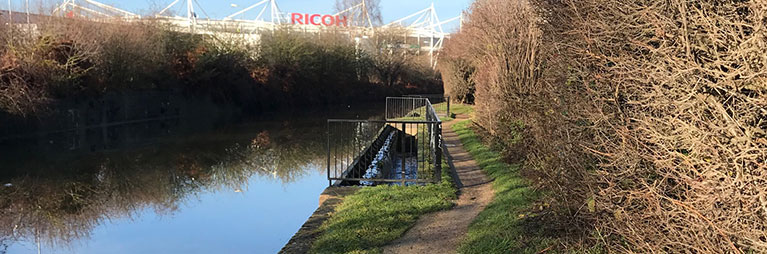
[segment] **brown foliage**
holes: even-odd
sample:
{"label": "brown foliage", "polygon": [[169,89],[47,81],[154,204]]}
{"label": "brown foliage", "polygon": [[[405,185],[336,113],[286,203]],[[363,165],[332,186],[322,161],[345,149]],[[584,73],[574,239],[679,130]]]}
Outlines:
{"label": "brown foliage", "polygon": [[446,95],[450,96],[453,100],[461,103],[472,104],[474,103],[475,84],[473,80],[474,72],[474,67],[467,61],[461,58],[445,58],[438,64],[438,68],[442,74],[445,92]]}
{"label": "brown foliage", "polygon": [[[58,102],[96,97],[111,93],[158,90],[171,91],[191,97],[208,98],[217,103],[239,107],[248,113],[256,113],[281,107],[312,106],[361,102],[387,95],[438,91],[440,86],[432,70],[423,67],[414,54],[404,49],[401,44],[389,38],[401,38],[401,31],[382,31],[366,45],[355,45],[348,36],[331,30],[318,34],[306,34],[284,29],[265,34],[257,44],[240,39],[182,33],[152,21],[125,23],[97,23],[78,20],[52,18],[37,24],[37,30],[0,33],[0,113],[22,116],[41,116],[41,109],[57,110],[54,105]],[[0,26],[1,30],[11,26]]]}
{"label": "brown foliage", "polygon": [[504,140],[509,140],[514,120],[520,120],[527,152],[527,170],[536,182],[550,190],[566,217],[592,225],[609,250],[620,252],[650,252],[717,253],[767,252],[767,88],[767,2],[762,0],[742,1],[675,1],[539,0],[521,1],[479,0],[473,5],[469,21],[461,35],[450,41],[466,51],[456,55],[471,62],[476,69],[477,122]]}
{"label": "brown foliage", "polygon": [[579,63],[571,63],[586,87],[593,109],[586,113],[594,137],[586,145],[589,151],[600,159],[593,184],[598,225],[621,236],[639,251],[689,250],[699,253],[738,252],[742,250],[767,251],[767,201],[765,192],[767,149],[766,131],[767,111],[767,66],[766,7],[767,1],[703,1],[692,4],[684,1],[581,1],[550,5],[552,28],[560,27],[572,55]]}

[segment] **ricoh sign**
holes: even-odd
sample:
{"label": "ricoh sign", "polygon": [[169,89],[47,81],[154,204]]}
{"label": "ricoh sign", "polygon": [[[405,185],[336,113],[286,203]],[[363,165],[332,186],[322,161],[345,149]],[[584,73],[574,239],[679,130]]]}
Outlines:
{"label": "ricoh sign", "polygon": [[323,15],[319,14],[291,13],[291,24],[304,25],[324,26],[328,27],[335,26],[342,27],[348,27],[348,20],[346,16]]}

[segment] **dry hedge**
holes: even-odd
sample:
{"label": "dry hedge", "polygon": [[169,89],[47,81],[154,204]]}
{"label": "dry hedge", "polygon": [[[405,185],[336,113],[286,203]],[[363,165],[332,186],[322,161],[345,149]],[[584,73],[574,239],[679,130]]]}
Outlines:
{"label": "dry hedge", "polygon": [[444,85],[445,90],[444,93],[449,96],[455,101],[462,103],[470,104],[474,104],[474,94],[476,90],[473,79],[474,69],[466,60],[460,59],[443,59],[438,65],[439,72],[443,74],[442,77],[443,82],[450,85]]}
{"label": "dry hedge", "polygon": [[497,136],[506,137],[514,120],[521,120],[527,154],[528,172],[550,190],[562,209],[574,221],[592,224],[607,249],[617,252],[734,253],[767,251],[767,82],[767,0],[742,1],[566,0],[534,0],[524,1],[478,0],[473,6],[462,36],[456,39],[476,42],[461,57],[469,58],[476,69],[477,121]]}

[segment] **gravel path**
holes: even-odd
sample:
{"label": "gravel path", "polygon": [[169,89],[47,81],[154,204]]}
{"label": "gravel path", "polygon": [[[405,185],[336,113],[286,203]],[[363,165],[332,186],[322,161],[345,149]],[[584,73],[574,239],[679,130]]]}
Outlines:
{"label": "gravel path", "polygon": [[491,202],[494,195],[490,180],[481,169],[470,155],[463,147],[456,133],[452,131],[452,124],[466,119],[464,115],[455,120],[444,124],[443,133],[444,140],[450,154],[459,179],[458,184],[460,194],[455,206],[451,209],[422,216],[413,228],[407,231],[404,236],[384,247],[384,253],[455,253],[460,243],[468,231],[468,226],[481,211]]}

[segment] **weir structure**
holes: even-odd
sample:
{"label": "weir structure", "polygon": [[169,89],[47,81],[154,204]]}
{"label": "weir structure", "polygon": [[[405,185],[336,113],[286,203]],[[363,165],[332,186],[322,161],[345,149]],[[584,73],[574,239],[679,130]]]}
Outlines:
{"label": "weir structure", "polygon": [[435,183],[441,182],[442,170],[442,123],[440,114],[426,97],[390,97],[386,99],[386,120],[363,120],[331,119],[327,120],[327,177],[330,185],[335,186],[395,184],[404,185]]}

